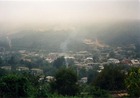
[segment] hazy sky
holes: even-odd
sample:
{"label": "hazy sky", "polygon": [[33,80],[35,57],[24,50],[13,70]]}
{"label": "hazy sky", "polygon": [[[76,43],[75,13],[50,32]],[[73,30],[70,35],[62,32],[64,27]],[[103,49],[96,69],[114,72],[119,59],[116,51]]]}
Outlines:
{"label": "hazy sky", "polygon": [[131,19],[140,19],[140,0],[0,0],[0,23],[11,25],[18,24],[16,25],[25,24],[30,24],[39,23],[37,24],[44,23],[48,24],[51,23],[85,23],[96,22],[124,20]]}

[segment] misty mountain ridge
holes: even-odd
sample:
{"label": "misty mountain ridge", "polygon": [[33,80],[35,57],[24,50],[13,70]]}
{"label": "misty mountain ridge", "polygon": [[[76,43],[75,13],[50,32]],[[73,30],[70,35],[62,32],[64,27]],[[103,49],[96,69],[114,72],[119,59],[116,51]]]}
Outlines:
{"label": "misty mountain ridge", "polygon": [[[40,30],[42,29],[35,30],[29,29],[31,30],[24,30],[17,32],[19,33],[15,33],[8,35],[4,35],[5,36],[1,37],[0,42],[1,46],[5,46],[2,44],[7,44],[8,46],[8,40],[9,40],[11,40],[12,48],[18,47],[21,48],[28,48],[35,49],[33,48],[42,49],[46,49],[54,51],[65,51],[69,50],[74,49],[76,50],[78,47],[82,49],[82,47],[85,47],[85,44],[82,42],[86,39],[90,39],[93,40],[97,39],[104,43],[108,45],[118,46],[126,44],[124,45],[126,45],[138,43],[140,44],[140,22],[135,21],[135,22],[116,23],[107,25],[103,24],[96,24],[88,26],[81,26],[69,28],[60,28],[60,29],[55,27],[55,29],[53,29],[54,27],[51,28],[47,30]],[[7,40],[7,36],[8,36],[8,38]]]}

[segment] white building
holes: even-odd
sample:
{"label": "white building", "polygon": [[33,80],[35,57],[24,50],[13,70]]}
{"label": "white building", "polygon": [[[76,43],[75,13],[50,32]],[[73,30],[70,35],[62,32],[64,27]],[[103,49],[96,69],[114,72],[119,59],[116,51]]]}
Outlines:
{"label": "white building", "polygon": [[86,63],[93,63],[93,58],[92,57],[88,57],[83,61]]}
{"label": "white building", "polygon": [[43,74],[43,70],[36,68],[32,68],[31,71],[32,74],[36,75]]}
{"label": "white building", "polygon": [[2,66],[1,69],[7,70],[11,70],[11,66]]}
{"label": "white building", "polygon": [[84,78],[81,78],[80,82],[83,83],[87,83],[88,79],[87,77],[82,77]]}
{"label": "white building", "polygon": [[54,77],[52,76],[47,76],[46,78],[47,82],[50,82],[54,80]]}
{"label": "white building", "polygon": [[21,71],[29,71],[29,68],[27,67],[17,67],[16,70]]}
{"label": "white building", "polygon": [[132,65],[140,65],[140,62],[136,59],[132,59],[134,60],[131,60]]}
{"label": "white building", "polygon": [[109,58],[107,62],[109,63],[112,63],[117,64],[121,62],[117,59],[111,58],[110,59]]}

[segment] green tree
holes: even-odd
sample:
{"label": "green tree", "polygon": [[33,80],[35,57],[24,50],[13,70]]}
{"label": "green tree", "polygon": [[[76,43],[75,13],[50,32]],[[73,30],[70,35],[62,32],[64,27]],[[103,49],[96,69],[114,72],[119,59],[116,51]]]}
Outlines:
{"label": "green tree", "polygon": [[49,83],[44,83],[40,85],[40,87],[37,92],[37,97],[41,97],[46,98],[50,97],[51,93],[50,91],[50,87]]}
{"label": "green tree", "polygon": [[64,67],[65,65],[65,58],[63,56],[58,58],[53,62],[53,66],[57,68]]}
{"label": "green tree", "polygon": [[0,95],[4,97],[10,97],[14,98],[13,97],[17,98],[22,97],[27,97],[31,94],[29,93],[31,89],[30,88],[31,86],[27,78],[19,76],[20,75],[12,74],[8,74],[10,75],[3,76],[0,80]]}
{"label": "green tree", "polygon": [[124,78],[125,80],[125,74],[122,70],[122,68],[116,65],[107,65],[109,66],[105,66],[101,73],[98,75],[94,82],[94,85],[106,90],[121,90],[125,89]]}
{"label": "green tree", "polygon": [[55,80],[56,81],[52,82],[51,86],[53,91],[57,92],[59,94],[73,96],[77,94],[79,90],[79,86],[76,84],[77,80],[77,76],[75,72],[71,69],[59,69],[57,73],[55,75]]}
{"label": "green tree", "polygon": [[98,74],[97,70],[90,69],[88,72],[88,82],[87,80],[88,84],[90,84],[97,78]]}
{"label": "green tree", "polygon": [[90,87],[89,88],[89,94],[94,98],[109,98],[110,96],[108,92],[97,87],[92,86]]}
{"label": "green tree", "polygon": [[9,64],[12,65],[16,64],[16,60],[15,56],[11,56],[9,60],[8,61]]}
{"label": "green tree", "polygon": [[140,68],[132,68],[129,72],[126,79],[125,78],[125,83],[129,94],[130,94],[131,97],[140,97]]}
{"label": "green tree", "polygon": [[86,68],[79,68],[78,76],[79,78],[86,77],[87,76],[87,72]]}
{"label": "green tree", "polygon": [[6,70],[0,68],[0,78],[8,73]]}
{"label": "green tree", "polygon": [[109,98],[110,96],[108,91],[107,93],[107,91],[102,89],[98,87],[96,87],[93,85],[82,84],[81,86],[80,84],[80,94],[81,92],[80,97],[85,98],[90,98],[88,97],[92,98],[90,97],[95,98]]}
{"label": "green tree", "polygon": [[40,85],[38,81],[40,76],[35,76],[31,74],[27,73],[23,73],[22,75],[21,73],[21,76],[27,79],[35,89],[38,89]]}
{"label": "green tree", "polygon": [[3,63],[3,60],[0,56],[0,67]]}

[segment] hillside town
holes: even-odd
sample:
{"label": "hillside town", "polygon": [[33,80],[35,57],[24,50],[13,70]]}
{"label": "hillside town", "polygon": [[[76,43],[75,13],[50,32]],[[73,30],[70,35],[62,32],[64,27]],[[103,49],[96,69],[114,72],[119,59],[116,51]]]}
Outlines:
{"label": "hillside town", "polygon": [[[127,76],[128,72],[126,69],[130,67],[134,67],[139,68],[140,66],[140,59],[135,55],[137,54],[135,50],[136,48],[134,44],[128,45],[130,46],[115,47],[103,44],[97,40],[94,41],[85,39],[83,42],[83,44],[87,45],[88,49],[88,50],[77,51],[53,52],[47,52],[47,50],[28,50],[30,49],[16,50],[12,49],[8,50],[3,47],[0,47],[0,68],[9,72],[24,73],[29,73],[30,75],[37,76],[39,77],[37,81],[41,84],[44,80],[46,84],[47,83],[50,83],[55,80],[56,80],[54,75],[59,69],[64,68],[69,69],[67,68],[72,68],[75,70],[78,77],[78,84],[82,85],[85,84],[85,85],[91,83],[96,80],[98,76],[104,69],[106,66],[110,65],[118,67],[124,67],[125,69],[118,70],[121,72],[125,72],[123,73]],[[123,96],[128,96],[128,93],[124,90],[121,90],[117,91],[110,91],[110,92],[113,97],[113,98],[120,98]],[[82,94],[83,93],[79,94],[82,95]],[[118,96],[116,97],[113,96]]]}
{"label": "hillside town", "polygon": [[[14,55],[21,63],[21,61],[30,62],[28,63],[34,62],[33,58],[38,58],[50,64],[51,64],[60,57],[64,57],[66,65],[66,67],[75,66],[78,68],[76,69],[84,68],[87,70],[91,69],[95,66],[99,66],[99,70],[96,71],[101,72],[105,65],[110,64],[116,64],[120,66],[122,65],[126,65],[130,66],[139,67],[140,65],[140,58],[138,58],[136,57],[135,46],[136,45],[132,44],[128,46],[118,47],[114,47],[106,45],[104,45],[97,41],[97,38],[94,43],[90,40],[85,39],[83,42],[85,44],[89,47],[90,50],[80,51],[75,52],[71,51],[61,52],[55,52],[47,53],[47,51],[45,50],[37,50],[33,51],[25,50],[7,50],[3,47],[0,47],[0,55],[1,55],[0,59],[2,60],[9,59],[12,57],[14,58]],[[43,66],[39,63],[38,67],[34,66],[35,65],[30,66],[26,67],[28,66],[25,64],[20,64],[16,66],[15,70],[20,71],[31,71],[31,73],[38,74],[43,74],[45,70],[40,67]],[[1,68],[7,70],[11,70],[12,66],[13,65],[7,64],[9,65],[5,65],[3,61],[4,67],[1,63]]]}

